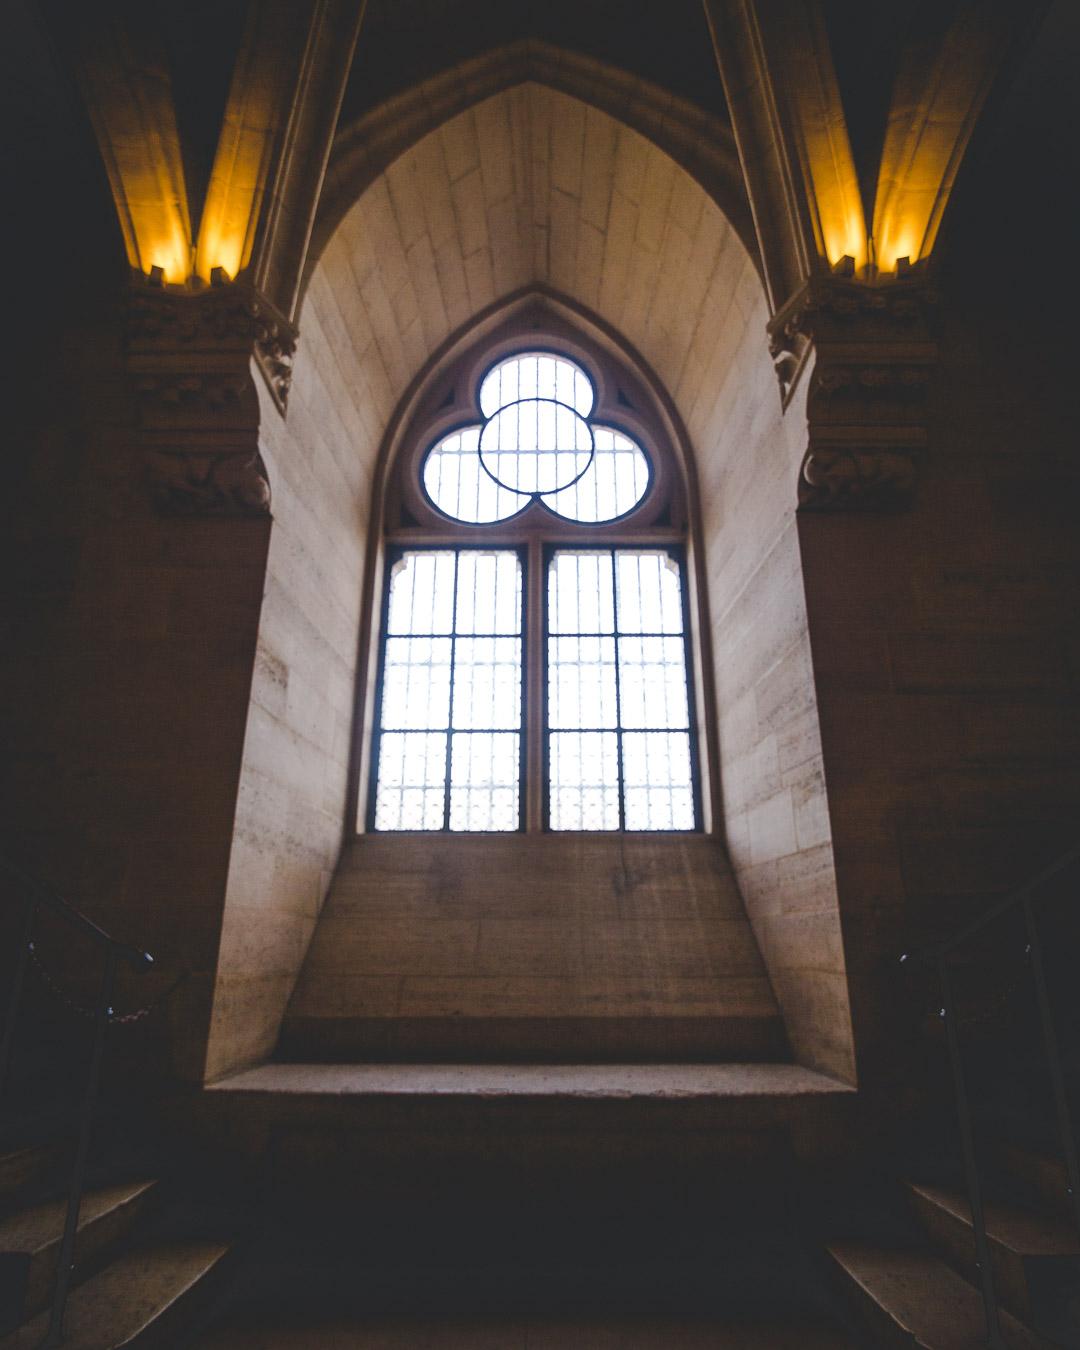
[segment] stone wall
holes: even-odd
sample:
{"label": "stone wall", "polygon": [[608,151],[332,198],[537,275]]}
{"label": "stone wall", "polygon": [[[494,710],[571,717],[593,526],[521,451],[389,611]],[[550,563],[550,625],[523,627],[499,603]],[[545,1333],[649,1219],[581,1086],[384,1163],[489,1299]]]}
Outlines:
{"label": "stone wall", "polygon": [[783,1013],[796,1058],[851,1081],[855,1071],[846,979],[795,511],[798,471],[805,444],[804,397],[797,396],[782,416],[774,372],[762,339],[767,315],[759,279],[746,258],[736,283],[707,310],[715,344],[712,367],[689,414],[689,428],[698,451],[719,723],[723,828],[735,873]]}
{"label": "stone wall", "polygon": [[699,836],[521,835],[468,836],[372,834],[355,841],[338,872],[285,1022],[282,1051],[293,1059],[713,1059],[772,1059],[787,1050],[778,1010],[726,858],[716,841]]}
{"label": "stone wall", "polygon": [[[266,519],[165,519],[152,508],[131,381],[125,371],[120,277],[110,297],[94,297],[82,315],[72,303],[61,343],[51,333],[39,350],[39,364],[17,396],[27,401],[19,444],[27,459],[4,531],[11,554],[5,572],[6,639],[3,645],[3,793],[6,851],[116,937],[153,953],[156,970],[137,980],[124,975],[115,1004],[126,1011],[164,992],[178,976],[186,977],[157,1014],[136,1030],[118,1029],[109,1056],[123,1056],[136,1038],[155,1047],[142,1071],[172,1062],[183,1076],[197,1078],[202,1070],[269,531]],[[98,978],[93,949],[66,929],[52,926],[42,938],[44,959],[83,994]]]}
{"label": "stone wall", "polygon": [[371,468],[379,434],[355,354],[365,331],[347,330],[330,287],[320,276],[310,290],[302,316],[303,337],[284,423],[263,392],[262,442],[272,486],[272,527],[230,862],[206,1072],[209,1078],[267,1056],[276,1041],[280,1022],[340,853],[344,834],[365,548],[370,511]]}
{"label": "stone wall", "polygon": [[918,1023],[917,986],[899,965],[900,953],[947,936],[1076,842],[1080,815],[1080,698],[1077,585],[1080,575],[1075,427],[1065,424],[1056,392],[1068,378],[1052,331],[1035,314],[1006,313],[960,290],[945,297],[938,385],[913,508],[899,515],[799,517],[836,862],[860,1056],[880,1074],[903,1067],[896,1050]]}

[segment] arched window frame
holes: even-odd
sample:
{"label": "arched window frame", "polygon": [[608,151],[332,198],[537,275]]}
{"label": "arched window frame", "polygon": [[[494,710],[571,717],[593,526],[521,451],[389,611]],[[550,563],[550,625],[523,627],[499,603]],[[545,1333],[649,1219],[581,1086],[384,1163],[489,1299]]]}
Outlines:
{"label": "arched window frame", "polygon": [[[351,818],[358,832],[369,830],[374,786],[373,742],[376,738],[388,559],[404,549],[481,547],[518,550],[524,560],[526,644],[523,831],[545,831],[545,659],[543,637],[547,553],[558,547],[659,547],[678,557],[682,573],[697,831],[709,833],[717,816],[714,694],[700,532],[687,439],[672,405],[656,378],[606,331],[548,298],[525,297],[509,316],[491,316],[430,360],[401,402],[384,440],[375,485],[361,644],[361,671],[353,752]],[[421,485],[421,467],[431,447],[452,430],[482,421],[477,399],[483,376],[507,357],[527,350],[566,356],[586,372],[597,395],[589,420],[624,432],[644,450],[653,476],[642,502],[618,519],[597,524],[576,522],[557,516],[536,501],[506,521],[475,525],[450,519],[431,503]]]}

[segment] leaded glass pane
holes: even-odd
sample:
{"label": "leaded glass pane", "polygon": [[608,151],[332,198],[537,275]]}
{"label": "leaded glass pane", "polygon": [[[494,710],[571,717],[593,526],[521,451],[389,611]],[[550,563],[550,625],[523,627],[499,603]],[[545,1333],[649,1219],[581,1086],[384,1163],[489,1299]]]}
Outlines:
{"label": "leaded glass pane", "polygon": [[619,686],[621,702],[621,724],[627,728],[686,728],[689,723],[687,697],[685,648],[682,638],[619,636]]}
{"label": "leaded glass pane", "polygon": [[515,734],[476,733],[451,735],[451,784],[449,804],[449,827],[451,831],[512,831],[519,828],[519,774],[520,736]]}
{"label": "leaded glass pane", "polygon": [[390,568],[390,590],[387,629],[388,633],[407,635],[430,633],[448,634],[452,627],[456,554],[452,552],[425,551],[406,554]]}
{"label": "leaded glass pane", "polygon": [[551,400],[532,399],[520,401],[500,410],[484,426],[479,442],[481,463],[498,484],[513,491],[530,495],[555,491],[571,484],[589,467],[593,451],[592,436],[588,424],[570,408]]}
{"label": "leaded glass pane", "polygon": [[379,739],[379,776],[375,799],[374,826],[375,830],[440,830],[443,825],[446,767],[446,734],[384,732]]}
{"label": "leaded glass pane", "polygon": [[625,803],[625,829],[630,830],[692,830],[695,824],[691,774],[690,738],[688,733],[627,733],[622,738]]}
{"label": "leaded glass pane", "polygon": [[548,682],[548,717],[551,728],[603,729],[617,726],[618,701],[616,692],[615,639],[608,637],[555,637],[549,645]]}
{"label": "leaded glass pane", "polygon": [[523,353],[508,358],[494,367],[481,383],[479,394],[480,409],[485,417],[491,417],[500,409],[522,398],[552,398],[571,407],[581,416],[587,417],[592,410],[594,398],[591,382],[578,366],[567,359],[544,353]]}
{"label": "leaded glass pane", "polygon": [[683,633],[682,589],[679,564],[664,550],[618,550],[616,557],[616,581],[620,631],[624,633]]}
{"label": "leaded glass pane", "polygon": [[555,831],[619,830],[618,753],[617,735],[613,733],[552,732],[549,746],[549,827]]}
{"label": "leaded glass pane", "polygon": [[575,483],[559,491],[547,493],[541,498],[549,508],[564,518],[587,523],[598,523],[614,519],[627,513],[643,498],[648,487],[650,475],[648,462],[640,449],[628,437],[610,428],[594,427],[595,456],[592,465]]}
{"label": "leaded glass pane", "polygon": [[521,612],[522,578],[520,560],[516,554],[508,551],[489,551],[469,550],[460,553],[458,567],[456,631],[460,634],[516,634],[521,632]]}
{"label": "leaded glass pane", "polygon": [[455,647],[453,694],[453,724],[456,729],[519,729],[521,721],[521,643],[517,637],[505,638],[458,638]]}
{"label": "leaded glass pane", "polygon": [[385,647],[381,726],[394,729],[445,729],[448,725],[451,676],[452,638],[424,637],[414,638],[388,637]]}
{"label": "leaded glass pane", "polygon": [[614,590],[611,551],[578,551],[560,550],[553,555],[548,573],[548,628],[551,633],[612,633],[615,627]]}
{"label": "leaded glass pane", "polygon": [[506,519],[521,510],[528,504],[529,498],[499,485],[482,465],[479,454],[480,427],[474,426],[451,434],[435,445],[425,459],[422,474],[425,491],[435,506],[451,518],[472,523],[484,524]]}

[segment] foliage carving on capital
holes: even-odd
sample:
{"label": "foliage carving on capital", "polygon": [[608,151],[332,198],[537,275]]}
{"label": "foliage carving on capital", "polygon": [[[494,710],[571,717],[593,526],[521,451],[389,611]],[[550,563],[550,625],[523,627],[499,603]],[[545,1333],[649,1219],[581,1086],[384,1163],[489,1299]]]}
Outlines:
{"label": "foliage carving on capital", "polygon": [[[129,297],[128,322],[129,365],[136,373],[155,374],[163,367],[172,375],[204,376],[246,370],[248,359],[254,358],[281,413],[286,409],[298,334],[297,328],[274,305],[251,286],[240,281],[193,291],[178,288],[156,287],[140,282],[134,284]],[[214,384],[208,379],[203,388],[212,395]],[[198,397],[198,388],[191,387],[187,394]]]}
{"label": "foliage carving on capital", "polygon": [[798,477],[798,507],[806,511],[896,511],[913,504],[919,456],[925,442],[929,399],[938,360],[934,337],[937,295],[924,273],[870,281],[835,275],[811,277],[769,322],[768,337],[786,407],[810,352],[815,360],[805,402],[809,445]]}
{"label": "foliage carving on capital", "polygon": [[240,453],[201,454],[193,451],[161,452],[153,451],[149,460],[151,488],[155,505],[165,515],[267,515],[270,509],[270,487],[264,463],[258,453],[247,455]]}
{"label": "foliage carving on capital", "polygon": [[823,337],[840,338],[855,328],[876,332],[879,336],[904,334],[914,325],[931,326],[937,311],[938,295],[935,287],[922,273],[911,277],[890,277],[873,282],[832,275],[816,275],[808,279],[775,314],[768,326],[769,335],[780,344],[800,335],[816,340]]}
{"label": "foliage carving on capital", "polygon": [[828,446],[809,448],[804,458],[799,480],[799,509],[816,511],[900,510],[910,505],[915,485],[915,453],[912,449],[893,446],[866,447]]}
{"label": "foliage carving on capital", "polygon": [[850,364],[824,361],[815,372],[815,392],[826,398],[848,397],[855,398],[885,398],[916,400],[926,397],[931,379],[931,370],[928,364],[911,361],[905,362],[893,360],[887,363],[874,363]]}
{"label": "foliage carving on capital", "polygon": [[236,283],[193,291],[156,287],[138,282],[130,292],[127,334],[127,366],[137,398],[151,497],[160,512],[175,515],[268,515],[270,508],[270,483],[259,449],[260,405],[251,363],[262,373],[278,408],[284,413],[297,337],[295,328],[251,287]]}

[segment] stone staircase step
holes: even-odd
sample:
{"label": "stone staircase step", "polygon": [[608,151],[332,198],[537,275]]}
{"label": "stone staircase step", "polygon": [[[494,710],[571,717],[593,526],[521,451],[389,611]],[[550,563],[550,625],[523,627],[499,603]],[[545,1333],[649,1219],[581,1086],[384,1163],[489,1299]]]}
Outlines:
{"label": "stone staircase step", "polygon": [[380,1318],[289,1327],[269,1322],[220,1328],[203,1339],[201,1350],[387,1350],[555,1350],[851,1350],[853,1343],[841,1331],[779,1321],[722,1321],[709,1318],[647,1318],[600,1320],[523,1319],[476,1321]]}
{"label": "stone staircase step", "polygon": [[1062,1158],[1045,1154],[1018,1143],[1003,1141],[997,1145],[997,1153],[1001,1168],[1034,1200],[1054,1214],[1070,1218],[1074,1213],[1065,1163]]}
{"label": "stone staircase step", "polygon": [[[0,1222],[0,1286],[6,1295],[16,1295],[9,1324],[44,1308],[50,1296],[65,1219],[67,1202],[66,1196],[19,1211]],[[75,1251],[76,1262],[82,1266],[92,1264],[102,1253],[125,1237],[152,1203],[158,1184],[154,1179],[89,1190],[83,1195]]]}
{"label": "stone staircase step", "polygon": [[854,1097],[855,1089],[824,1074],[792,1064],[562,1064],[338,1064],[268,1063],[222,1079],[206,1088],[208,1093],[220,1096],[250,1095],[258,1098],[343,1099],[362,1101],[417,1099],[470,1100],[586,1101],[721,1102],[744,1105],[818,1098]]}
{"label": "stone staircase step", "polygon": [[[829,1246],[828,1251],[853,1289],[864,1316],[881,1345],[906,1350],[984,1350],[988,1341],[982,1300],[977,1290],[942,1261],[924,1252],[874,1247],[859,1243],[838,1242]],[[1000,1311],[1005,1343],[1010,1350],[1048,1350],[1048,1344],[1006,1311]]]}
{"label": "stone staircase step", "polygon": [[26,1193],[42,1186],[55,1177],[67,1152],[63,1145],[55,1143],[27,1145],[0,1155],[0,1204],[7,1205],[16,1201]]}
{"label": "stone staircase step", "polygon": [[855,1099],[855,1089],[825,1075],[793,1064],[279,1064],[267,1064],[226,1078],[206,1088],[200,1102],[200,1125],[218,1138],[229,1137],[250,1152],[265,1143],[271,1132],[291,1128],[317,1129],[355,1138],[362,1131],[371,1145],[420,1133],[426,1138],[478,1140],[485,1134],[495,1145],[520,1136],[643,1134],[694,1130],[718,1141],[725,1131],[745,1135],[787,1131],[798,1152],[842,1148],[848,1112]]}
{"label": "stone staircase step", "polygon": [[[64,1350],[118,1350],[122,1347],[159,1350],[172,1347],[204,1312],[217,1284],[211,1277],[220,1272],[231,1247],[230,1242],[215,1240],[158,1241],[126,1253],[70,1293],[65,1320]],[[41,1342],[48,1324],[48,1311],[41,1313],[0,1342],[0,1350],[32,1350]]]}
{"label": "stone staircase step", "polygon": [[[1030,1319],[1037,1310],[1033,1287],[1039,1276],[1038,1266],[1057,1268],[1064,1261],[1074,1262],[1080,1276],[1080,1241],[1072,1225],[1058,1216],[1040,1215],[1022,1207],[994,1201],[985,1203],[985,1218],[999,1300],[1021,1319]],[[908,1188],[915,1210],[928,1233],[952,1265],[974,1283],[978,1278],[974,1246],[974,1225],[966,1194],[940,1186],[909,1183]]]}

